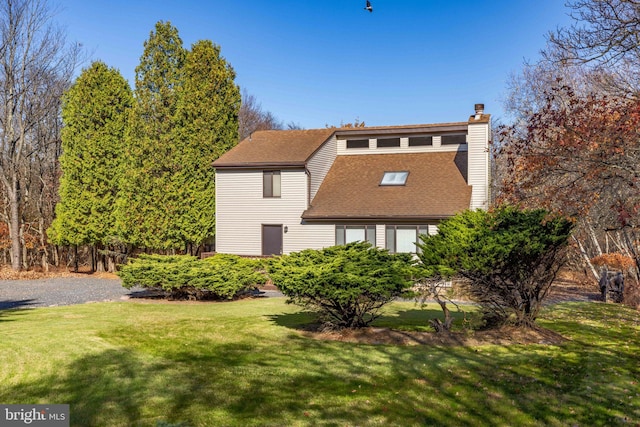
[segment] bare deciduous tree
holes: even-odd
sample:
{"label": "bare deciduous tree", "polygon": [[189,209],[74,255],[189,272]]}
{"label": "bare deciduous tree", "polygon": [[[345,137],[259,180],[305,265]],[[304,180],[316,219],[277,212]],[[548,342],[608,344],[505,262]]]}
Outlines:
{"label": "bare deciduous tree", "polygon": [[546,59],[564,64],[582,64],[597,72],[601,72],[601,84],[610,93],[638,96],[640,89],[640,2],[636,0],[575,0],[567,3],[571,18],[575,21],[571,26],[558,29],[548,35],[549,46],[542,53]]}
{"label": "bare deciduous tree", "polygon": [[[8,225],[11,242],[11,264],[14,271],[22,268],[25,228],[27,224],[25,213],[33,195],[29,191],[33,184],[34,174],[32,168],[38,157],[50,151],[51,146],[59,145],[59,132],[42,131],[44,127],[59,123],[59,113],[62,92],[67,88],[77,63],[80,50],[79,45],[67,44],[64,32],[53,24],[53,11],[45,0],[1,0],[0,8],[0,180],[8,205],[3,219]],[[46,160],[55,162],[55,158]]]}
{"label": "bare deciduous tree", "polygon": [[[272,130],[270,129],[280,130],[284,128],[283,123],[274,116],[271,112],[263,110],[261,105],[257,100],[254,95],[250,94],[243,88],[242,95],[242,102],[239,114],[239,139],[242,140],[246,138],[252,133],[258,130]],[[288,126],[289,129],[296,129],[298,125],[291,123]]]}
{"label": "bare deciduous tree", "polygon": [[[525,199],[538,200],[562,210],[577,206],[568,199],[578,197],[574,185],[586,189],[584,206],[576,212],[577,225],[572,237],[575,260],[583,264],[587,273],[597,279],[599,274],[590,260],[604,252],[614,251],[633,256],[639,253],[634,236],[637,212],[630,201],[635,199],[634,183],[639,157],[635,148],[637,138],[625,121],[638,108],[633,101],[638,99],[640,92],[640,2],[636,0],[569,0],[567,4],[573,24],[550,33],[540,61],[524,65],[522,71],[509,80],[505,107],[514,120],[509,129],[509,135],[497,133],[496,169],[506,186],[499,187],[496,192],[501,198],[510,192],[509,185],[518,179],[514,174],[525,176],[537,185],[533,193],[520,180],[514,189]],[[562,126],[573,141],[592,144],[586,149],[567,153],[567,137],[557,138],[557,112],[572,111]],[[526,173],[541,158],[545,176]],[[528,160],[523,161],[522,152],[512,143],[517,140],[526,142]],[[546,116],[544,129],[537,127],[537,120]],[[536,151],[544,154],[538,159],[529,156]],[[564,87],[571,90],[553,90]]]}

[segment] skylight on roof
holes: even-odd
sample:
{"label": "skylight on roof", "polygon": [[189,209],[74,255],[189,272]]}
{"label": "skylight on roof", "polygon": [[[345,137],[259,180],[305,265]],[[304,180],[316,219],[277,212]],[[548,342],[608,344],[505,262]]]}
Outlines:
{"label": "skylight on roof", "polygon": [[383,177],[379,185],[388,186],[398,186],[405,185],[408,175],[409,171],[389,171],[384,173]]}

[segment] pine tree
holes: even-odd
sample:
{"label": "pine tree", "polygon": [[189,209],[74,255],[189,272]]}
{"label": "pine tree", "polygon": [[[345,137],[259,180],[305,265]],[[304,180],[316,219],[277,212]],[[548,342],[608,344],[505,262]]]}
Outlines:
{"label": "pine tree", "polygon": [[109,244],[115,235],[114,203],[118,192],[121,170],[121,162],[127,115],[133,102],[132,92],[127,82],[116,69],[111,68],[98,60],[85,70],[63,97],[62,117],[64,125],[62,132],[62,153],[60,160],[62,175],[60,181],[60,200],[56,207],[56,217],[48,233],[53,243],[65,245],[92,245],[98,249]]}

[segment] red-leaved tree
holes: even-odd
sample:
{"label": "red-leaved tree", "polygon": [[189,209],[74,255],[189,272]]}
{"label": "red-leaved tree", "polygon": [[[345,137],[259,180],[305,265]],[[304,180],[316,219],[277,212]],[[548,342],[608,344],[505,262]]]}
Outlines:
{"label": "red-leaved tree", "polygon": [[[636,232],[640,224],[640,100],[593,94],[578,97],[570,87],[559,81],[546,91],[544,106],[516,126],[503,126],[498,131],[499,146],[496,155],[503,167],[499,199],[534,207],[541,207],[573,217],[588,224],[587,233],[615,232],[614,243],[635,259],[636,265],[640,270]],[[584,239],[575,239],[582,252]],[[598,230],[593,230],[593,224],[597,224]]]}

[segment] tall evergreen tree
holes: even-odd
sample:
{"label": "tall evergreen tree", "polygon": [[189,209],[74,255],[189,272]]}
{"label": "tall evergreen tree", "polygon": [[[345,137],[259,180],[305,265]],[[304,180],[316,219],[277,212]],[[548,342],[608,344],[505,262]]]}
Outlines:
{"label": "tall evergreen tree", "polygon": [[240,105],[239,87],[234,83],[235,72],[220,54],[220,47],[207,40],[195,43],[190,52],[184,49],[177,30],[168,23],[158,22],[145,46],[140,65],[136,69],[136,100],[132,113],[125,157],[126,167],[120,196],[117,205],[118,228],[126,241],[137,246],[158,250],[177,249],[190,249],[198,246],[215,232],[215,186],[212,162],[238,142],[238,117]]}
{"label": "tall evergreen tree", "polygon": [[56,217],[48,233],[52,241],[57,244],[78,245],[89,244],[99,248],[109,244],[115,234],[114,206],[119,187],[123,142],[128,114],[133,102],[132,93],[128,83],[116,69],[111,68],[98,60],[85,70],[63,97],[62,115],[64,126],[62,132],[62,155],[59,159],[63,175],[60,180],[60,200],[56,207]]}
{"label": "tall evergreen tree", "polygon": [[174,226],[178,228],[185,244],[191,246],[197,246],[215,233],[215,172],[212,166],[213,161],[236,144],[238,139],[238,117],[241,98],[239,88],[234,82],[235,72],[220,54],[220,48],[207,39],[194,44],[187,55],[184,71],[184,83],[179,89],[175,144],[178,149],[175,154],[176,170],[173,181],[181,208],[174,217]]}
{"label": "tall evergreen tree", "polygon": [[181,247],[183,238],[172,224],[180,207],[180,200],[174,192],[173,177],[176,172],[175,156],[178,151],[174,140],[178,91],[183,82],[183,69],[186,53],[176,28],[168,22],[158,22],[144,45],[144,51],[139,65],[136,69],[135,86],[135,103],[132,111],[124,159],[126,165],[116,209],[118,230],[125,240],[133,245],[156,249],[165,249]]}

